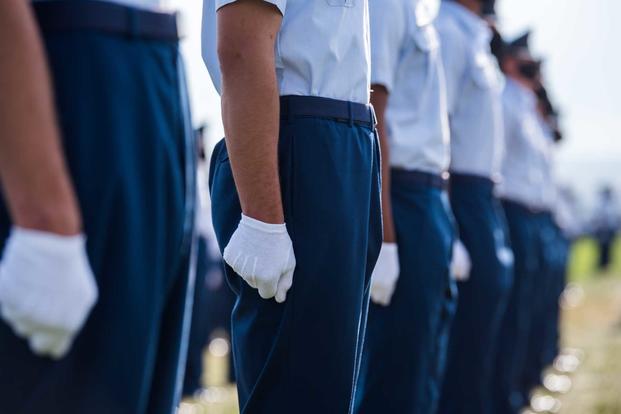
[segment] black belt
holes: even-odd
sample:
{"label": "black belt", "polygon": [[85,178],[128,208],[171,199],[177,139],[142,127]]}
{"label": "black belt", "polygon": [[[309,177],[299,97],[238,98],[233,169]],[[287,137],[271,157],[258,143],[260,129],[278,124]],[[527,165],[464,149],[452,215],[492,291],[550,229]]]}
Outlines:
{"label": "black belt", "polygon": [[280,111],[282,120],[286,120],[296,117],[311,117],[326,118],[341,122],[352,124],[361,124],[375,129],[376,121],[375,114],[373,108],[370,104],[363,104],[320,97],[308,96],[299,96],[289,95],[280,97]]}
{"label": "black belt", "polygon": [[144,10],[103,1],[87,0],[54,0],[56,1],[34,2],[33,6],[40,28],[45,32],[86,30],[103,32],[115,35],[148,40],[175,41],[179,40],[179,36],[176,15]]}
{"label": "black belt", "polygon": [[395,181],[405,182],[405,183],[441,189],[445,189],[447,186],[447,179],[440,175],[419,171],[396,168],[391,168],[391,179]]}
{"label": "black belt", "polygon": [[479,186],[493,190],[495,184],[493,180],[490,178],[478,175],[472,174],[455,173],[451,172],[450,175],[450,185],[474,185]]}
{"label": "black belt", "polygon": [[522,202],[506,198],[501,198],[502,205],[511,208],[519,210],[526,213],[534,215],[538,215],[544,213],[547,211],[545,208],[541,208],[530,206]]}

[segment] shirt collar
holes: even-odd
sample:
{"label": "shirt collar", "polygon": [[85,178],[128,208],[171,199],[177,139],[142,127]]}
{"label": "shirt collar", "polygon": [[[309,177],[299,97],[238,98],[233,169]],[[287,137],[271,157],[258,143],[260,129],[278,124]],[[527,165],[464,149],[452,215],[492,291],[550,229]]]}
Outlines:
{"label": "shirt collar", "polygon": [[484,20],[459,3],[453,0],[443,0],[442,7],[456,19],[461,26],[475,37],[481,41],[489,43],[492,37],[492,31]]}

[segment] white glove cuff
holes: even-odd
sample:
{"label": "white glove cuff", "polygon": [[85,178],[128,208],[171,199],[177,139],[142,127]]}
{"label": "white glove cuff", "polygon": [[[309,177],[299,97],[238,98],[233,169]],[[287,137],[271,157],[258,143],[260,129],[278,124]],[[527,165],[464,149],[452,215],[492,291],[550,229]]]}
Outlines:
{"label": "white glove cuff", "polygon": [[398,247],[397,243],[391,242],[383,242],[381,248],[388,254],[394,255],[398,253]]}
{"label": "white glove cuff", "polygon": [[[19,227],[13,227],[11,231],[12,238],[10,239],[13,244],[20,244],[26,249],[31,249],[39,254],[64,254],[68,256],[75,254],[77,252],[81,252],[85,245],[86,239],[83,234],[70,236],[66,236],[35,230],[27,229]],[[7,245],[7,250],[11,247]]]}
{"label": "white glove cuff", "polygon": [[263,233],[276,234],[282,234],[287,233],[286,224],[272,224],[263,222],[247,216],[242,213],[241,217],[240,226],[248,227],[252,229]]}
{"label": "white glove cuff", "polygon": [[[82,257],[84,254],[86,239],[84,235],[64,236],[46,232],[17,227],[13,227],[4,253],[4,257],[11,255],[21,261],[31,261],[36,254],[37,261],[47,263],[52,266],[57,264],[74,262],[76,257]],[[19,285],[27,285],[34,282],[37,284],[37,288],[43,285],[52,292],[59,289],[59,280],[41,277],[37,277],[35,281],[31,280],[29,275],[24,275],[16,281]]]}

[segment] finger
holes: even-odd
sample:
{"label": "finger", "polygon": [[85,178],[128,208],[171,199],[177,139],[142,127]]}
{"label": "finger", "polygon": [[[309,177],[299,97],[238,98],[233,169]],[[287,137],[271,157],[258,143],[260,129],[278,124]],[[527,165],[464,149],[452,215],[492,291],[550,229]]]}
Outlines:
{"label": "finger", "polygon": [[53,345],[56,339],[54,335],[50,335],[49,333],[45,332],[34,332],[29,339],[29,344],[32,351],[36,354],[42,356],[46,356],[50,354]]}
{"label": "finger", "polygon": [[57,360],[62,358],[67,355],[72,345],[73,339],[70,335],[59,335],[56,339],[51,345],[50,350],[50,354],[52,358]]}
{"label": "finger", "polygon": [[2,318],[13,328],[13,330],[18,337],[25,338],[31,334],[35,329],[34,325],[28,322],[26,318],[21,317],[11,306],[7,305],[3,305],[1,309]]}
{"label": "finger", "polygon": [[281,278],[278,283],[276,297],[276,301],[279,303],[284,303],[286,300],[288,290],[292,287],[293,281],[293,275],[295,269],[292,269],[286,273]]}
{"label": "finger", "polygon": [[258,280],[257,284],[259,295],[264,299],[269,299],[273,298],[276,294],[277,288],[278,278],[274,277],[269,277],[259,281]]}
{"label": "finger", "polygon": [[371,294],[371,298],[374,303],[381,305],[386,306],[386,297],[387,293],[385,288],[381,286],[377,285],[372,288]]}

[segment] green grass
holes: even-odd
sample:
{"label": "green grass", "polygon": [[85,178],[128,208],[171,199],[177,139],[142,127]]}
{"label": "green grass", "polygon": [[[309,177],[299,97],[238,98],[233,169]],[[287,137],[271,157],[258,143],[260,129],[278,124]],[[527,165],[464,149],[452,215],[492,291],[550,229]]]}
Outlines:
{"label": "green grass", "polygon": [[[568,276],[569,281],[574,282],[584,282],[598,274],[597,266],[599,254],[597,243],[593,239],[587,238],[583,238],[574,243],[569,261]],[[616,241],[613,250],[613,262],[608,272],[612,274],[621,274],[621,238]]]}

